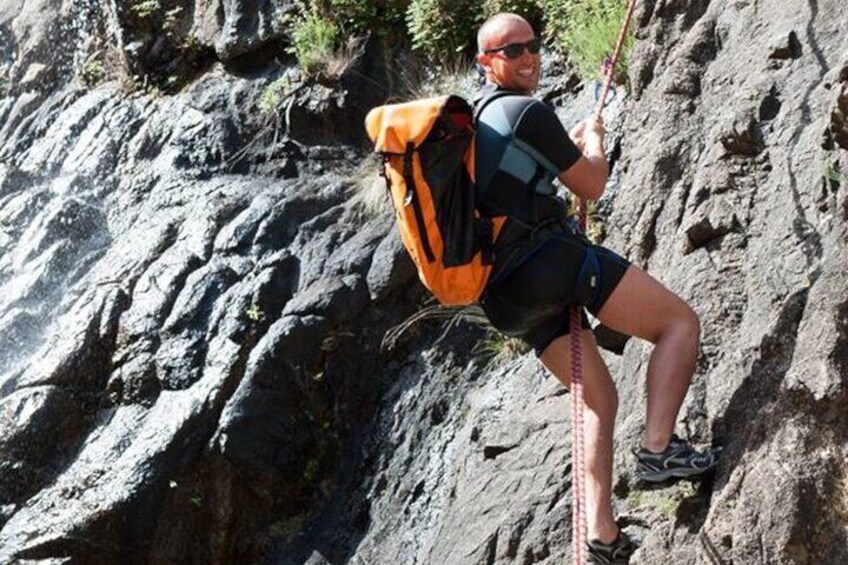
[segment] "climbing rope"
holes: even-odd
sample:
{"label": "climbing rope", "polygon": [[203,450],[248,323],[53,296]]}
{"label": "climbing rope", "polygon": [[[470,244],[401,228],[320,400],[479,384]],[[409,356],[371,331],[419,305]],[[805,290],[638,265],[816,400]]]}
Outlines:
{"label": "climbing rope", "polygon": [[[570,311],[570,326],[572,357],[572,418],[573,422],[572,455],[572,524],[573,564],[578,565],[586,565],[588,541],[585,502],[585,458],[584,421],[583,411],[584,405],[582,376],[581,317],[582,311],[580,306],[574,305]],[[629,0],[627,12],[619,34],[614,52],[607,65],[605,60],[606,71],[603,85],[595,111],[595,118],[598,119],[602,113],[615,69],[630,23],[636,0]],[[588,227],[586,208],[578,197],[575,197],[578,211],[579,225],[585,234]]]}

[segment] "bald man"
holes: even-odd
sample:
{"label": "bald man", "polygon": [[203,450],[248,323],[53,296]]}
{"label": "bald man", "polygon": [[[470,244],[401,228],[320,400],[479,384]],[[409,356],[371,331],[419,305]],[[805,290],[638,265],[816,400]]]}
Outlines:
{"label": "bald man", "polygon": [[[568,134],[552,110],[531,96],[540,81],[541,42],[528,22],[516,15],[502,12],[486,21],[478,32],[478,63],[485,72],[486,84],[475,102],[478,114],[476,143],[477,199],[479,209],[487,216],[507,218],[495,244],[495,265],[480,303],[492,324],[502,332],[529,342],[545,367],[567,387],[571,384],[571,349],[568,337],[571,305],[580,304],[608,327],[654,343],[647,378],[648,397],[644,446],[636,451],[638,479],[658,483],[675,478],[700,476],[716,467],[719,451],[698,452],[673,433],[677,415],[689,386],[697,357],[700,329],[699,318],[685,302],[613,251],[591,244],[568,217],[568,204],[556,194],[555,178],[582,199],[598,199],[605,187],[609,170],[603,149],[605,130],[601,120],[587,119]],[[615,522],[611,502],[614,421],[618,403],[617,390],[599,351],[584,312],[582,332],[587,488],[587,512],[590,563],[626,563],[636,547]]]}

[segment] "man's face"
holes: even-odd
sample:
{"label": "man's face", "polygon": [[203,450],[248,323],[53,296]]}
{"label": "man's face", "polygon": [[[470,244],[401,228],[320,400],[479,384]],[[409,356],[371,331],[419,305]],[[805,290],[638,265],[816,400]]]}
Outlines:
{"label": "man's face", "polygon": [[527,95],[531,94],[537,86],[540,78],[540,65],[541,57],[539,52],[533,54],[525,47],[521,49],[518,57],[511,59],[506,51],[485,52],[487,50],[494,49],[512,44],[524,44],[534,39],[535,35],[529,24],[521,20],[509,20],[493,29],[485,39],[483,47],[484,52],[478,54],[478,61],[486,71],[488,79],[506,89],[517,91]]}

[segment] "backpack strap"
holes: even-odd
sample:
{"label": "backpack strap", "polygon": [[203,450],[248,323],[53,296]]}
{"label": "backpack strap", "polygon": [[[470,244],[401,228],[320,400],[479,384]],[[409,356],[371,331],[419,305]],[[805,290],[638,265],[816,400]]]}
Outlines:
{"label": "backpack strap", "polygon": [[[494,225],[490,217],[481,216],[477,219],[478,239],[479,244],[482,254],[482,261],[484,265],[494,264]],[[507,96],[516,95],[517,93],[505,90],[496,90],[486,95],[474,104],[473,120],[475,127],[479,118],[483,111],[488,105],[496,100]],[[502,211],[502,215],[510,217],[506,211]]]}
{"label": "backpack strap", "polygon": [[498,99],[508,96],[512,96],[519,95],[519,93],[507,90],[496,90],[484,96],[474,104],[474,121],[475,125],[483,111],[488,105]]}

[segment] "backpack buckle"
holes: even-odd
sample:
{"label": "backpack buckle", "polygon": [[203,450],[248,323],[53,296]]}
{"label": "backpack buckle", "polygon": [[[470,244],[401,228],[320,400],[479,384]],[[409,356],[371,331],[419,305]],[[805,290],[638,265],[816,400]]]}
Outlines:
{"label": "backpack buckle", "polygon": [[413,166],[412,157],[414,150],[414,145],[412,142],[408,142],[406,146],[406,150],[404,154],[404,164],[403,175],[407,186],[407,190],[404,199],[404,206],[407,206],[411,204],[414,197],[414,187]]}

